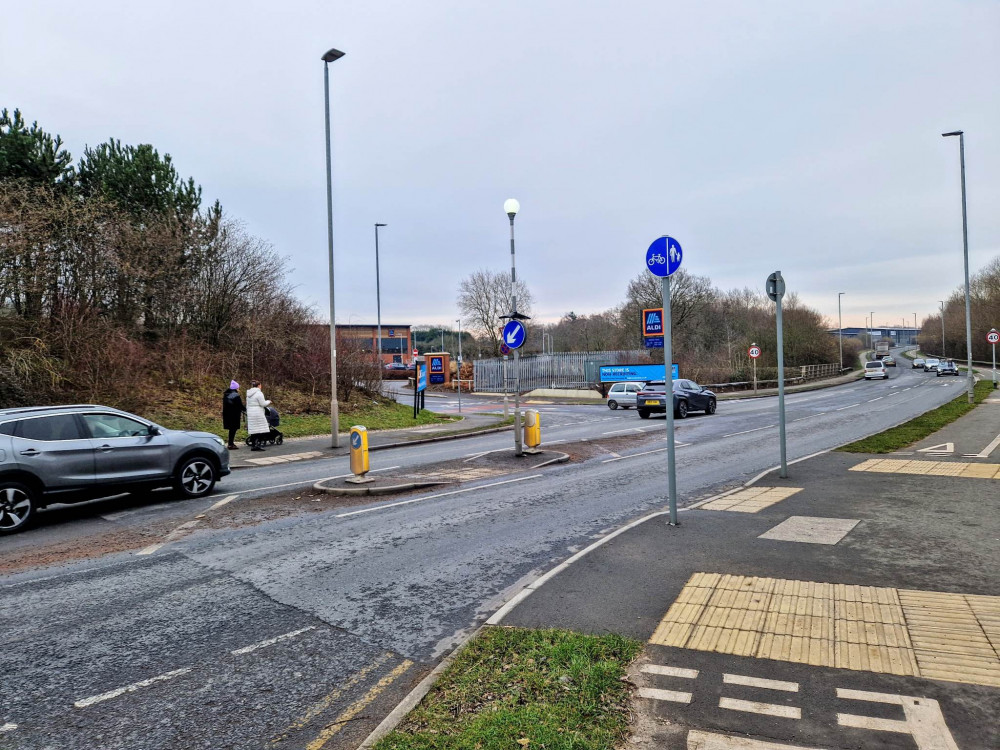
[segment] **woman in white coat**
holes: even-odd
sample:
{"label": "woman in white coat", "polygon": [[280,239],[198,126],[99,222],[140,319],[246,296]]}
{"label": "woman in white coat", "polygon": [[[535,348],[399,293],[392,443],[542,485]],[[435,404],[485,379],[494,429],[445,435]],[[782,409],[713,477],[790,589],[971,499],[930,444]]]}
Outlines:
{"label": "woman in white coat", "polygon": [[265,399],[258,381],[252,379],[251,386],[247,393],[246,400],[247,430],[250,437],[251,451],[263,451],[264,449],[261,444],[270,434],[270,429],[264,409],[271,404],[270,400]]}

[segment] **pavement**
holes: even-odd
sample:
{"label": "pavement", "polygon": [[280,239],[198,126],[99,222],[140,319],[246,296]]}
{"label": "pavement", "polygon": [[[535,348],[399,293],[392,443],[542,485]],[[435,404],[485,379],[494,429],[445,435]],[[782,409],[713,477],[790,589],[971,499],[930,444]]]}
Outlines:
{"label": "pavement", "polygon": [[[410,428],[372,431],[368,433],[369,450],[381,450],[486,432],[495,429],[511,429],[502,426],[503,415],[493,414],[469,413],[457,422],[417,426]],[[350,451],[349,432],[341,435],[340,448],[331,448],[329,435],[285,439],[282,445],[267,445],[263,452],[253,452],[247,445],[240,445],[239,450],[230,452],[231,469],[251,468],[298,461],[349,455]]]}
{"label": "pavement", "polygon": [[801,748],[917,748],[921,750],[1000,749],[1000,434],[1000,400],[991,399],[948,427],[898,454],[868,455],[827,452],[790,466],[787,480],[772,471],[747,485],[682,509],[679,527],[670,527],[661,512],[631,526],[565,567],[494,622],[522,627],[557,627],[592,633],[616,632],[643,640],[647,647],[629,676],[637,686],[635,734],[628,747],[701,750]]}

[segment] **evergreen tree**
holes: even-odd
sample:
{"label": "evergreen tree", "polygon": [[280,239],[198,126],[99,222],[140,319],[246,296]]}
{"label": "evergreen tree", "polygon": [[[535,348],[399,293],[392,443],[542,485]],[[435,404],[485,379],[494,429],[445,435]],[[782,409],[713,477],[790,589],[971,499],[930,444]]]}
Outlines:
{"label": "evergreen tree", "polygon": [[25,181],[50,187],[71,185],[73,180],[72,156],[65,150],[60,136],[53,137],[34,122],[28,127],[20,111],[15,109],[12,115],[6,108],[0,112],[0,181],[13,180]]}

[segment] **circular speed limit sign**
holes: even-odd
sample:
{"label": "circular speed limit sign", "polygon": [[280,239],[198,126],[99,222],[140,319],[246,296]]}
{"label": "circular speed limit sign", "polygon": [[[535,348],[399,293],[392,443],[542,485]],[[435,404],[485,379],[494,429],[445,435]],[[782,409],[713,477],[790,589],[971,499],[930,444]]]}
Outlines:
{"label": "circular speed limit sign", "polygon": [[761,354],[761,350],[759,346],[754,345],[749,348],[748,353],[750,358],[754,359],[758,358]]}
{"label": "circular speed limit sign", "polygon": [[987,337],[987,341],[992,344],[996,344],[996,343],[1000,342],[1000,334],[994,329],[988,333]]}

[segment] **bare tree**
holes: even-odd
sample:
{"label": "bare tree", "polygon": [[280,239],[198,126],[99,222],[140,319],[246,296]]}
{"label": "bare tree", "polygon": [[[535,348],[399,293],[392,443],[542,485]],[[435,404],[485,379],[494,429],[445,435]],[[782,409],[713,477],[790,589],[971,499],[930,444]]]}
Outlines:
{"label": "bare tree", "polygon": [[[501,335],[504,323],[502,316],[509,314],[511,309],[511,284],[509,274],[481,269],[476,271],[462,281],[459,287],[458,304],[463,320],[467,322],[467,327],[479,336],[492,350],[493,356],[500,356]],[[533,297],[523,280],[518,280],[516,287],[519,313],[530,314]]]}

